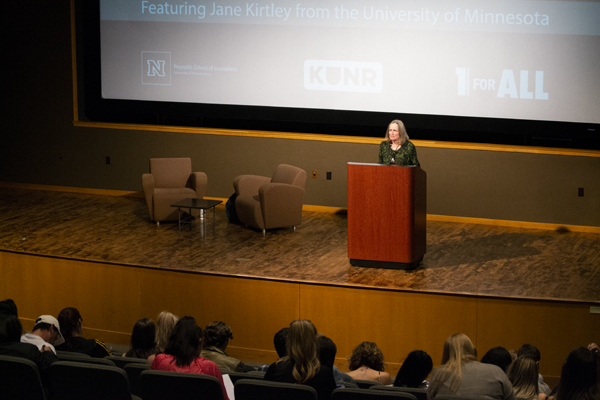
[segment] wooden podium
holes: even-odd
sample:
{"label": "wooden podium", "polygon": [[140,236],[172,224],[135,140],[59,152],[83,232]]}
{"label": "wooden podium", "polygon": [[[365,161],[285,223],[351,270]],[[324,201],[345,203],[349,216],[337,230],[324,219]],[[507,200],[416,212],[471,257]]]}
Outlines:
{"label": "wooden podium", "polygon": [[348,163],[348,256],[352,265],[366,267],[405,269],[415,268],[421,262],[426,251],[426,174],[420,167],[354,163]]}

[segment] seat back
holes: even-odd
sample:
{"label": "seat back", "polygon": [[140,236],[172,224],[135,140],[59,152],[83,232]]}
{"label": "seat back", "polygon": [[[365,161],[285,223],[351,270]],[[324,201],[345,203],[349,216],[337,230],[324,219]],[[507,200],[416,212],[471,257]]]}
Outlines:
{"label": "seat back", "polygon": [[403,392],[412,394],[419,400],[427,400],[427,389],[415,388],[399,387],[383,385],[377,385],[370,388],[374,390],[392,391]]}
{"label": "seat back", "polygon": [[25,358],[0,355],[0,394],[2,399],[11,400],[29,399],[34,400],[44,400],[45,396],[38,369],[35,363]]}
{"label": "seat back", "polygon": [[358,388],[364,389],[368,389],[374,386],[381,385],[383,385],[381,383],[369,380],[361,380],[357,379],[354,381],[356,381]]}
{"label": "seat back", "polygon": [[280,164],[276,169],[271,180],[272,183],[284,183],[294,185],[303,188],[305,187],[306,177],[306,171],[300,168],[293,166],[285,164]]}
{"label": "seat back", "polygon": [[147,363],[141,363],[135,362],[133,363],[126,364],[123,368],[127,375],[128,376],[131,392],[133,395],[141,397],[142,396],[141,377],[142,372],[150,369],[150,365]]}
{"label": "seat back", "polygon": [[333,391],[331,398],[331,400],[396,400],[400,399],[405,400],[416,400],[416,398],[413,394],[397,391],[389,391],[369,389],[344,388],[340,388]]}
{"label": "seat back", "polygon": [[191,158],[150,158],[150,173],[153,175],[155,188],[185,188],[192,172]]}
{"label": "seat back", "polygon": [[223,390],[220,381],[215,377],[208,375],[177,372],[150,370],[146,370],[141,373],[142,398],[145,400],[169,400],[175,398],[187,399],[196,398],[201,398],[204,400],[224,400]]}
{"label": "seat back", "polygon": [[53,398],[64,400],[78,400],[82,399],[93,400],[101,400],[105,399],[118,400],[131,400],[132,397],[127,376],[124,370],[115,366],[104,365],[80,362],[64,361],[57,361],[50,368],[51,393]]}
{"label": "seat back", "polygon": [[108,359],[102,358],[92,357],[86,354],[71,352],[61,352],[57,354],[57,358],[61,361],[68,361],[94,364],[110,366],[116,366],[116,364]]}
{"label": "seat back", "polygon": [[244,372],[237,372],[229,370],[221,370],[222,374],[229,376],[234,385],[238,380],[243,379],[250,379],[263,380],[265,372],[254,371]]}
{"label": "seat back", "polygon": [[108,356],[106,356],[103,358],[112,362],[118,367],[123,368],[128,364],[133,363],[137,363],[148,364],[148,363],[147,359],[143,359],[130,357]]}
{"label": "seat back", "polygon": [[235,383],[234,390],[236,400],[278,400],[282,399],[291,400],[317,400],[318,398],[316,390],[309,386],[300,384],[284,383],[251,379],[240,379]]}

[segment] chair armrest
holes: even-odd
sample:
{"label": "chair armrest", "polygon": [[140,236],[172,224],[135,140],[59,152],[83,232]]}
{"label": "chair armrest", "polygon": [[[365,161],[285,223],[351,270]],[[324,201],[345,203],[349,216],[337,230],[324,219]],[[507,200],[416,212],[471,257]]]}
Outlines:
{"label": "chair armrest", "polygon": [[193,172],[190,177],[190,182],[191,188],[195,190],[197,195],[197,199],[202,199],[206,191],[207,185],[207,177],[206,173],[202,172]]}
{"label": "chair armrest", "polygon": [[241,195],[246,194],[254,196],[258,194],[261,186],[265,184],[270,183],[271,178],[262,176],[252,175],[241,175],[234,178],[233,184],[235,192],[238,196]]}
{"label": "chair armrest", "polygon": [[142,174],[142,182],[143,190],[147,204],[150,214],[152,220],[154,219],[152,203],[153,199],[154,190],[155,186],[154,177],[152,174]]}

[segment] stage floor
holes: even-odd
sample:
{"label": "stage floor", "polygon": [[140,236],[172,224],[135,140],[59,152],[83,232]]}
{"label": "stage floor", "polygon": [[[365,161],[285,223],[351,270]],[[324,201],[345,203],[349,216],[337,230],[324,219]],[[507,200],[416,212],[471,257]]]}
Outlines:
{"label": "stage floor", "polygon": [[0,250],[47,256],[107,263],[274,280],[383,289],[527,299],[561,300],[600,303],[600,234],[548,231],[469,224],[427,221],[427,252],[421,265],[412,271],[363,268],[351,266],[347,256],[347,220],[344,214],[304,212],[302,225],[294,232],[290,229],[269,230],[265,238],[260,231],[227,222],[224,203],[216,208],[216,223],[213,228],[212,212],[208,213],[205,236],[197,220],[192,227],[186,226],[179,239],[177,223],[151,224],[145,200],[141,198],[94,195],[0,187]]}

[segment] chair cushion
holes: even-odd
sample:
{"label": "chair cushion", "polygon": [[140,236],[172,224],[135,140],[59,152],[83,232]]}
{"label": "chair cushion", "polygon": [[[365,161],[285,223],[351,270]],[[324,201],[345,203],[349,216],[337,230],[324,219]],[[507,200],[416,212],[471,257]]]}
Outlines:
{"label": "chair cushion", "polygon": [[150,173],[154,176],[155,188],[181,188],[186,186],[192,172],[191,162],[191,158],[152,158],[150,161]]}
{"label": "chair cushion", "polygon": [[178,209],[174,207],[171,207],[171,205],[187,198],[197,198],[196,192],[189,188],[185,188],[158,188],[154,189],[154,195],[153,199],[154,203],[154,221],[161,221],[178,220]]}

